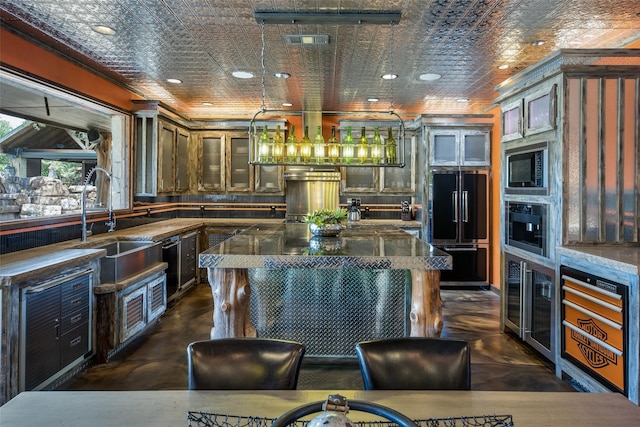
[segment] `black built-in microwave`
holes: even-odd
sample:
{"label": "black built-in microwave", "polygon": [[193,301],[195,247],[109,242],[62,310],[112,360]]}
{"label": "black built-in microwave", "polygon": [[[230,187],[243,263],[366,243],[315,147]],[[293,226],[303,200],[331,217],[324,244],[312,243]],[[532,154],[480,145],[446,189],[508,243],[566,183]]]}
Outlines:
{"label": "black built-in microwave", "polygon": [[507,185],[505,189],[505,193],[512,194],[531,194],[546,195],[548,191],[548,170],[547,143],[543,143],[530,146],[525,150],[517,149],[507,151]]}

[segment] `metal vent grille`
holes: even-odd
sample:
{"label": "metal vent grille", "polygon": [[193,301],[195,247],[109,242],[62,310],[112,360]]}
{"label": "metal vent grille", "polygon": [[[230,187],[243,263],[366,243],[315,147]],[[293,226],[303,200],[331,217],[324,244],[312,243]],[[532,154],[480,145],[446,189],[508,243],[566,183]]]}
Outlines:
{"label": "metal vent grille", "polygon": [[162,308],[164,304],[164,292],[163,283],[160,283],[150,288],[151,291],[150,298],[151,311],[154,312],[157,310]]}
{"label": "metal vent grille", "polygon": [[329,44],[329,35],[320,35],[316,34],[310,35],[292,34],[294,35],[286,35],[285,39],[288,44],[297,45],[325,45]]}
{"label": "metal vent grille", "polygon": [[126,323],[129,328],[133,327],[132,326],[144,321],[144,296],[141,294],[132,299],[128,300],[126,316]]}
{"label": "metal vent grille", "polygon": [[330,270],[296,269],[281,270],[267,269],[249,269],[249,278],[252,292],[250,301],[251,323],[256,328],[257,336],[298,341],[306,345],[305,357],[355,357],[355,346],[357,342],[370,339],[406,336],[410,325],[408,318],[410,303],[411,285],[410,272],[403,270],[375,270],[353,269]]}

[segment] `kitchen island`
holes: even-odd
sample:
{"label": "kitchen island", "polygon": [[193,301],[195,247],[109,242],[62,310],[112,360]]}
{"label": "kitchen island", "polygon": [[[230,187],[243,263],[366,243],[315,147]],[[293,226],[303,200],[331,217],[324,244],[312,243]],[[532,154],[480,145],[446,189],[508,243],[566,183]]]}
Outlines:
{"label": "kitchen island", "polygon": [[[441,305],[439,283],[440,269],[451,269],[451,256],[394,226],[388,225],[348,225],[336,238],[321,238],[310,233],[306,224],[286,223],[282,224],[258,224],[199,254],[199,267],[206,268],[213,295],[213,326],[210,338],[256,336],[256,330],[250,320],[250,299],[256,276],[286,276],[282,291],[275,299],[283,306],[282,311],[286,311],[286,305],[297,303],[287,297],[287,289],[294,291],[303,286],[308,274],[327,274],[328,279],[320,278],[309,292],[338,292],[342,286],[350,286],[347,279],[330,275],[338,271],[347,276],[355,271],[368,272],[360,280],[365,283],[369,272],[378,308],[385,302],[386,288],[392,285],[384,272],[400,272],[410,276],[404,295],[408,302],[407,316],[410,323],[409,336],[439,336],[442,329]],[[336,311],[346,311],[356,295],[341,293],[340,300],[342,305]],[[320,326],[327,337],[336,332],[337,325],[331,323]]]}

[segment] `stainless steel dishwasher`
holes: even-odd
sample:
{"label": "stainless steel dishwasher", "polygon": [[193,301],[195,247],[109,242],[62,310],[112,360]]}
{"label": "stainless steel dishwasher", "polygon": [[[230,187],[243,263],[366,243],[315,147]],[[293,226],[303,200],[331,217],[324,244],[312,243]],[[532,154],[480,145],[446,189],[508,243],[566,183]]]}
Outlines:
{"label": "stainless steel dishwasher", "polygon": [[189,289],[196,283],[197,273],[197,231],[193,231],[185,234],[173,236],[163,241],[163,261],[169,265],[166,270],[167,282],[167,302],[174,300]]}
{"label": "stainless steel dishwasher", "polygon": [[163,261],[168,264],[166,271],[166,288],[167,302],[171,301],[177,297],[179,293],[180,269],[180,254],[181,244],[179,236],[173,236],[163,241],[162,247],[163,257]]}

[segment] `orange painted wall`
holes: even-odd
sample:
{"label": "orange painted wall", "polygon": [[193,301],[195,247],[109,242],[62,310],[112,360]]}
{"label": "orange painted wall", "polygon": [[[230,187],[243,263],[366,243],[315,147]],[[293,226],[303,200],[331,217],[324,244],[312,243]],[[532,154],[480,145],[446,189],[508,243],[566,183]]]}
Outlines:
{"label": "orange painted wall", "polygon": [[27,41],[4,29],[0,29],[0,60],[2,64],[38,77],[62,87],[98,100],[111,105],[129,111],[133,108],[130,101],[144,99],[138,95],[71,62],[41,47]]}
{"label": "orange painted wall", "polygon": [[486,112],[493,115],[493,128],[491,142],[491,197],[490,220],[490,238],[491,250],[490,283],[500,288],[500,273],[501,249],[500,251],[501,236],[500,221],[501,207],[500,200],[501,188],[500,184],[501,178],[501,130],[500,121],[501,117],[500,110],[499,106]]}

